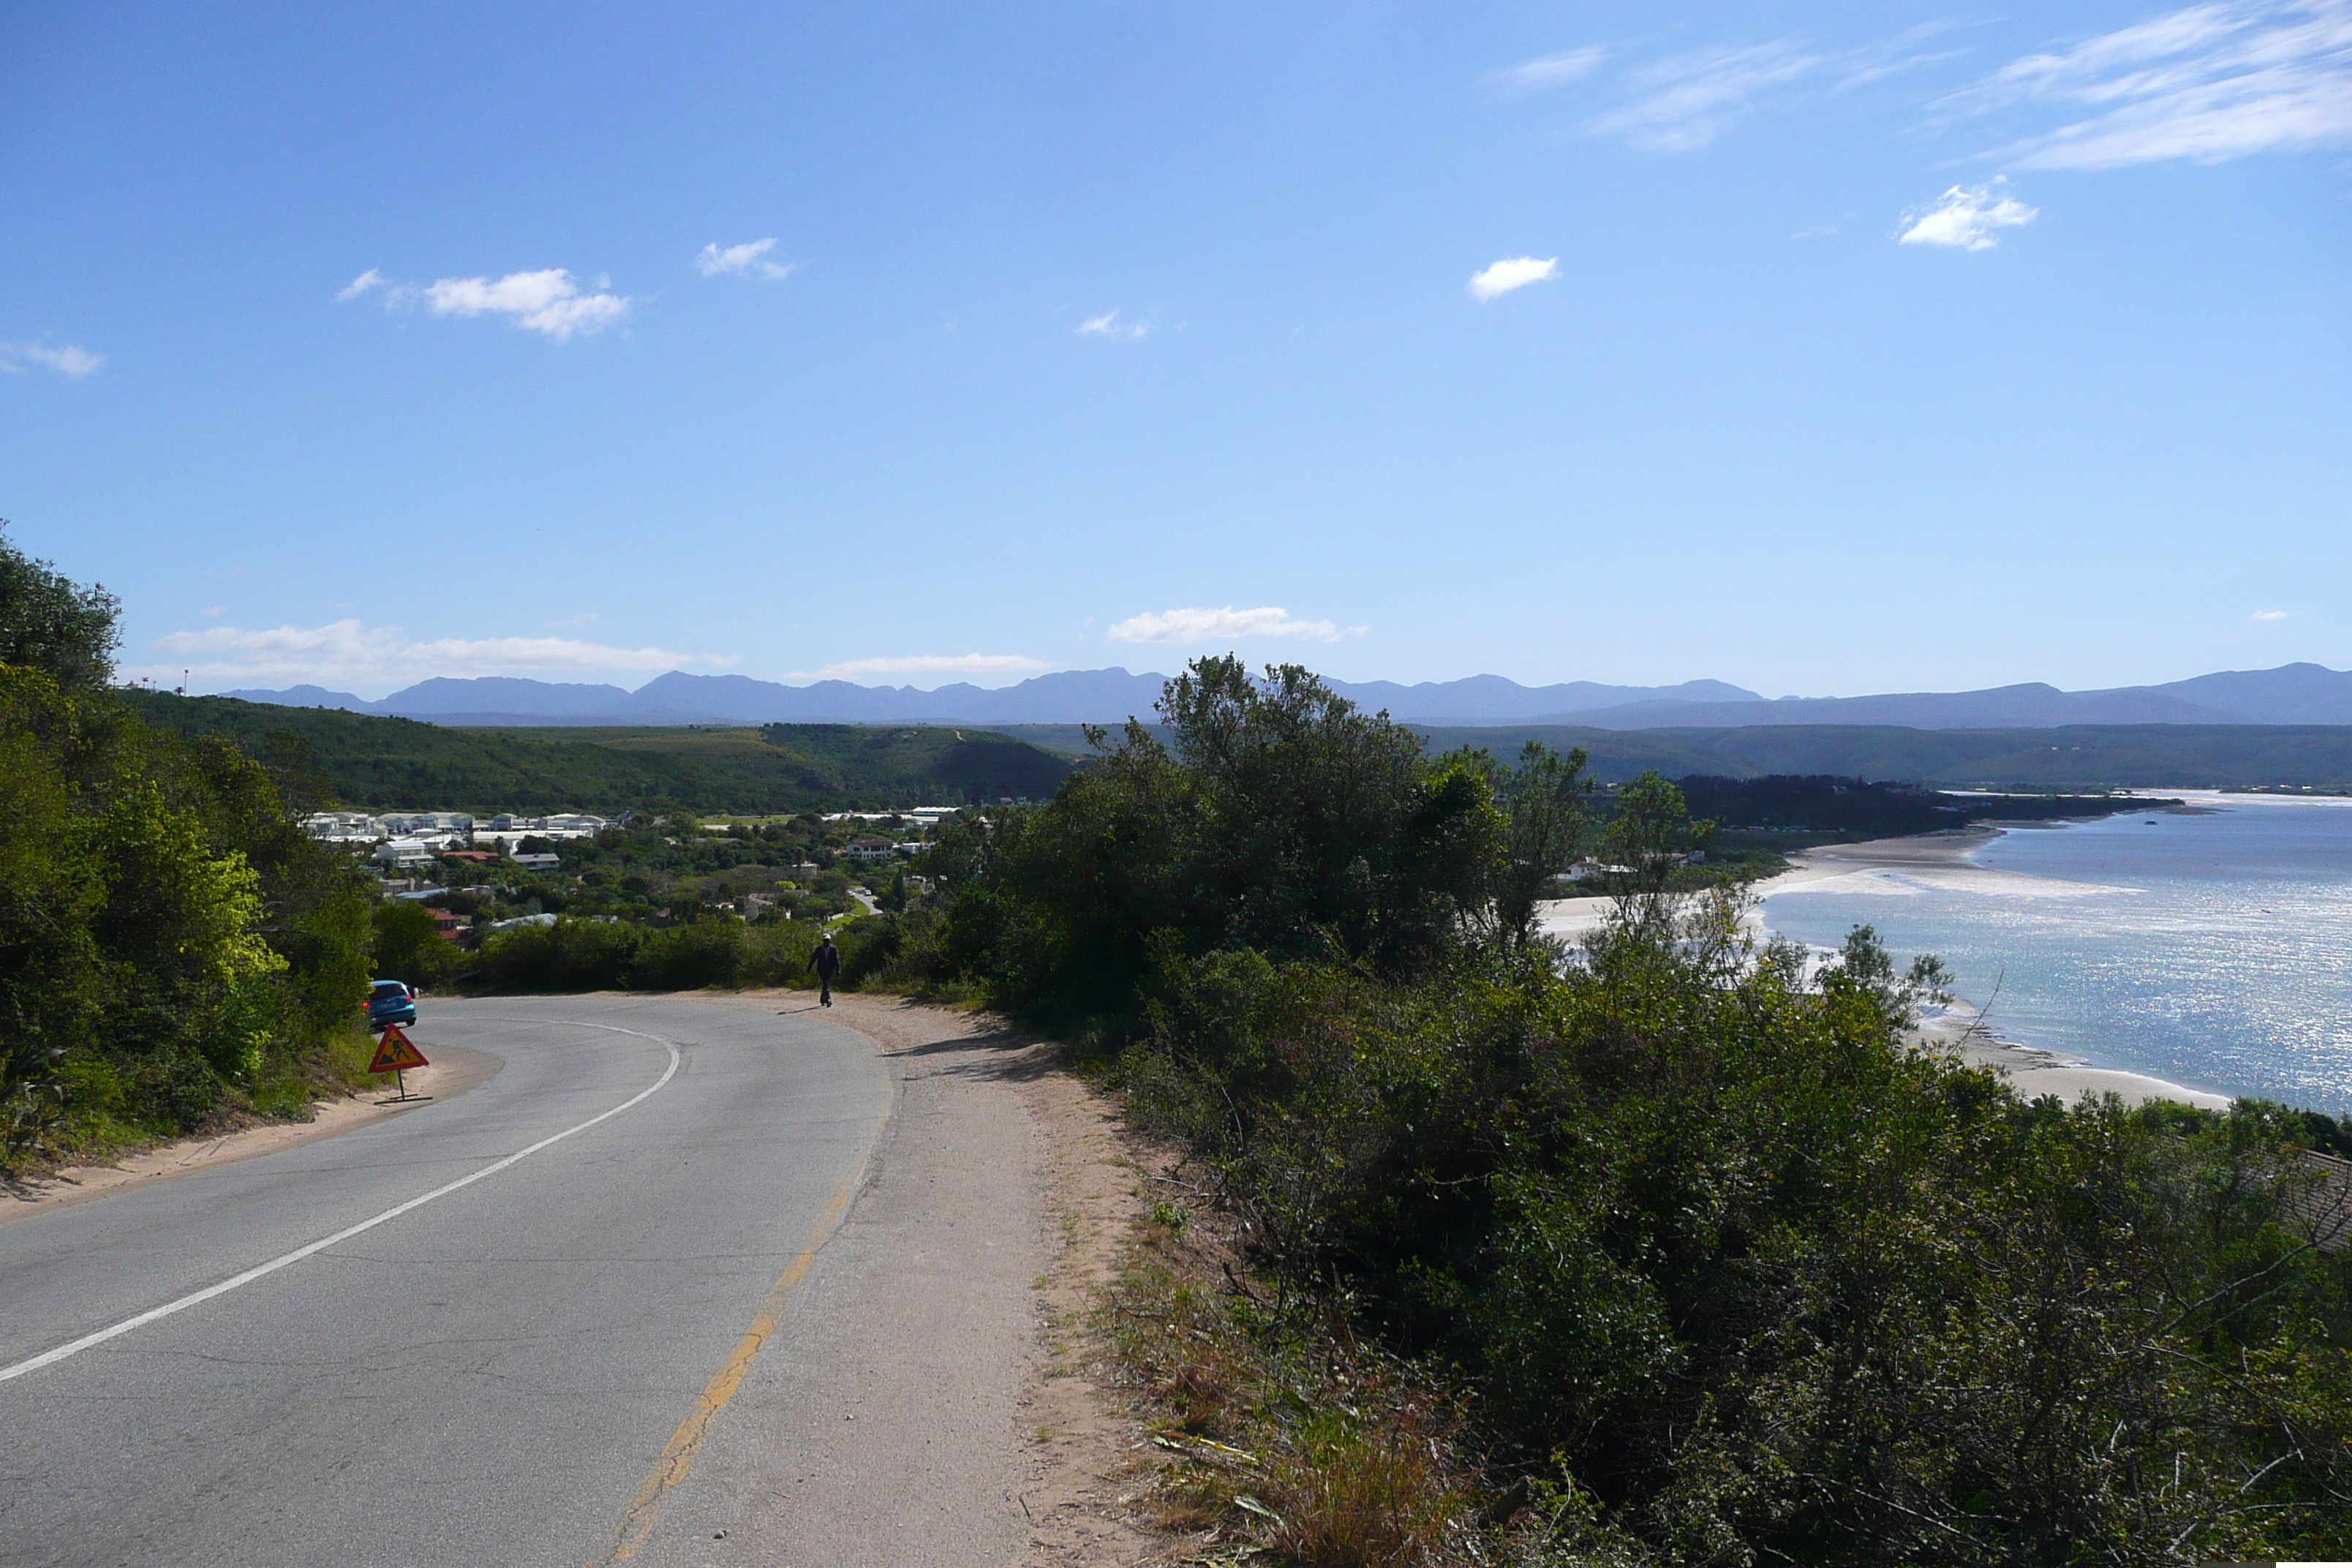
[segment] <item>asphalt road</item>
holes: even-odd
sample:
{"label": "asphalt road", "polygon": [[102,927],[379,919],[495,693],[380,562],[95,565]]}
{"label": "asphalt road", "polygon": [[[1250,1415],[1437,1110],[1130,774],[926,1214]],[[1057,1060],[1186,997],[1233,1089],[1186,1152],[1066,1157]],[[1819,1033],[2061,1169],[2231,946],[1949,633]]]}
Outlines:
{"label": "asphalt road", "polygon": [[[1036,1264],[1012,1192],[987,1211],[942,1203],[897,1116],[910,1079],[860,1034],[775,1005],[604,997],[427,1004],[418,1044],[487,1053],[495,1070],[470,1090],[323,1141],[0,1226],[0,1561],[13,1565],[992,1563],[1018,1548],[1018,1507],[1002,1479],[1026,1324],[1020,1286]],[[1013,1229],[1009,1241],[971,1228],[993,1211]]]}

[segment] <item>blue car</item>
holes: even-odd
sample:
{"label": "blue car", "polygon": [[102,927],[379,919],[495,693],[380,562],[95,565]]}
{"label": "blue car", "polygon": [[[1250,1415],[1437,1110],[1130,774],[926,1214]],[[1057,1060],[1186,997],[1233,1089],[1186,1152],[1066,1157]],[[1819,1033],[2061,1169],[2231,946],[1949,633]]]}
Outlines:
{"label": "blue car", "polygon": [[372,1032],[380,1030],[388,1024],[399,1024],[413,1026],[417,1023],[417,1013],[413,993],[404,984],[394,980],[378,980],[373,982],[365,1005],[369,1027]]}

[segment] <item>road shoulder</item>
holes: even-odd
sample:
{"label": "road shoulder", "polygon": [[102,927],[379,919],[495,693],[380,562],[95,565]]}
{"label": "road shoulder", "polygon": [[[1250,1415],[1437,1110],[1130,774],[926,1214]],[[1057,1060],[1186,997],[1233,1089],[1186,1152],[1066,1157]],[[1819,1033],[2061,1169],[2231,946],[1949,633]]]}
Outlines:
{"label": "road shoulder", "polygon": [[69,1165],[38,1176],[0,1182],[0,1227],[55,1208],[82,1203],[205,1170],[317,1142],[406,1112],[423,1104],[450,1100],[495,1076],[502,1064],[495,1055],[440,1045],[430,1066],[404,1074],[409,1099],[396,1101],[388,1084],[345,1097],[315,1102],[310,1121],[267,1121],[222,1134],[184,1139],[134,1150],[104,1165]]}
{"label": "road shoulder", "polygon": [[[1104,1374],[1097,1312],[1148,1208],[1141,1157],[1104,1095],[1065,1068],[1062,1049],[973,1012],[914,1005],[892,996],[843,994],[827,1016],[872,1038],[899,1078],[903,1100],[874,1179],[827,1260],[840,1309],[880,1287],[897,1297],[895,1310],[877,1312],[882,1331],[918,1339],[993,1322],[1018,1330],[1010,1378],[990,1378],[984,1351],[959,1376],[988,1386],[940,1389],[937,1409],[919,1412],[936,1479],[978,1494],[977,1457],[942,1454],[961,1434],[949,1410],[981,1414],[971,1394],[989,1393],[996,1459],[1000,1556],[971,1539],[961,1562],[1009,1562],[1043,1568],[1122,1568],[1148,1558],[1156,1542],[1124,1520],[1118,1488],[1150,1439],[1143,1423]],[[887,1392],[905,1373],[885,1352],[887,1338],[861,1351],[869,1366],[859,1422],[841,1421],[820,1448],[801,1447],[776,1489],[804,1494],[839,1468],[870,1477],[889,1472],[890,1458],[857,1448],[884,1439]],[[924,1304],[941,1289],[929,1266],[942,1247],[961,1247],[965,1264],[951,1301]],[[744,994],[743,1004],[789,1008],[814,1005],[808,993]],[[891,1239],[892,1252],[861,1264],[859,1230]],[[1022,1258],[1016,1318],[1007,1311],[1008,1247]],[[873,1282],[849,1289],[866,1266],[879,1268]],[[974,1237],[966,1227],[982,1218],[992,1236]],[[893,1561],[927,1561],[919,1549]]]}

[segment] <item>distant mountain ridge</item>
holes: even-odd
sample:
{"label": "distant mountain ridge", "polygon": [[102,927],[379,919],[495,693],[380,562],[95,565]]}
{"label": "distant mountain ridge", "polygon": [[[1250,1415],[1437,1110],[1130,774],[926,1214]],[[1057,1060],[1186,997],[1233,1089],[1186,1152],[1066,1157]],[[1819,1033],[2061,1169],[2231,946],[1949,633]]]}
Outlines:
{"label": "distant mountain ridge", "polygon": [[[1404,721],[1441,724],[1560,722],[1617,730],[1826,725],[1889,725],[1927,730],[2047,728],[2068,725],[2352,724],[2352,673],[2298,662],[2267,670],[2219,672],[2164,684],[2074,693],[2038,682],[1955,693],[1914,692],[1846,698],[1768,700],[1752,691],[1714,679],[1642,689],[1580,681],[1530,688],[1492,674],[1444,682],[1329,682],[1339,694]],[[1004,724],[1112,723],[1150,715],[1166,677],[1116,668],[1052,672],[999,689],[958,683],[929,690],[828,680],[796,687],[735,675],[664,674],[632,693],[619,686],[499,678],[427,679],[373,703],[315,686],[225,693],[248,701],[411,718],[457,726],[628,725],[790,722]]]}
{"label": "distant mountain ridge", "polygon": [[[232,690],[222,695],[264,704],[326,708],[463,725],[619,725],[779,722],[1112,723],[1151,715],[1167,677],[1113,668],[1041,675],[1001,689],[958,683],[926,691],[911,687],[866,687],[835,679],[797,687],[732,675],[664,674],[633,693],[616,686],[548,682],[512,678],[428,679],[376,702],[310,685],[283,690]],[[1757,702],[1759,694],[1721,681],[1696,680],[1668,687],[1625,687],[1578,681],[1531,689],[1490,674],[1444,683],[1330,682],[1337,691],[1371,710],[1386,709],[1398,718],[1438,721],[1517,721],[1646,702]]]}

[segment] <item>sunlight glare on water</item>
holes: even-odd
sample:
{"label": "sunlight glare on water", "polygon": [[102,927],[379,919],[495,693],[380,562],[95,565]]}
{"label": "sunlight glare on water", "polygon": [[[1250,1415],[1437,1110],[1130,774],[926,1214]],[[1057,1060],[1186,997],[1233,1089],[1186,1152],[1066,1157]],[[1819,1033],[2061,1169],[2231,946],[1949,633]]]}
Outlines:
{"label": "sunlight glare on water", "polygon": [[1854,924],[1872,924],[1900,958],[1934,952],[1954,971],[1962,997],[1992,1004],[1990,1022],[2000,1037],[2218,1092],[2270,1098],[2336,1112],[2352,1111],[2352,802],[2194,795],[2197,812],[2137,812],[2096,822],[2011,831],[1977,851],[1967,868],[1874,870],[1769,895],[1764,918],[1775,931],[1812,946],[1834,947]]}

